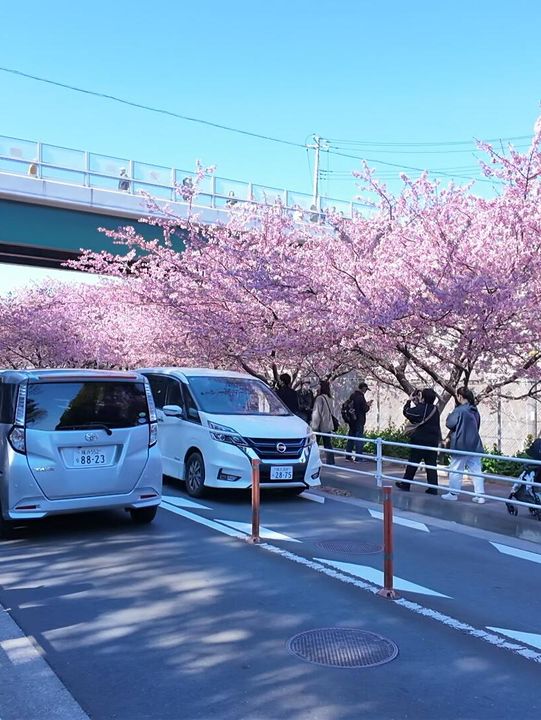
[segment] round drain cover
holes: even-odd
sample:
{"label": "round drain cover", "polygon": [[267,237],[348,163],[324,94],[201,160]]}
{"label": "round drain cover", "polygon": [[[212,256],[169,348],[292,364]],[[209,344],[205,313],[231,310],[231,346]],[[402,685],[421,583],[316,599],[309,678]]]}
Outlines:
{"label": "round drain cover", "polygon": [[337,552],[353,554],[368,554],[382,552],[382,545],[377,544],[344,539],[330,539],[328,540],[323,540],[316,543],[316,547],[320,549],[332,552]]}
{"label": "round drain cover", "polygon": [[354,668],[378,666],[394,659],[398,654],[398,646],[390,640],[371,632],[350,628],[322,628],[299,633],[289,640],[288,648],[293,654],[302,659],[315,664],[341,668]]}

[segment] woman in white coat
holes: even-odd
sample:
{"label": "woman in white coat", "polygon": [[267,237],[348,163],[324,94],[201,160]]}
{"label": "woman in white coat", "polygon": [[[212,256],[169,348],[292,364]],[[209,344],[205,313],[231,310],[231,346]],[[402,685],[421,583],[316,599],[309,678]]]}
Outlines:
{"label": "woman in white coat", "polygon": [[[330,384],[328,380],[321,380],[319,389],[312,412],[311,427],[314,432],[329,433],[334,433],[332,409],[332,398]],[[329,465],[335,465],[335,458],[332,449],[332,445],[331,438],[324,435],[321,439],[326,450],[326,463]]]}

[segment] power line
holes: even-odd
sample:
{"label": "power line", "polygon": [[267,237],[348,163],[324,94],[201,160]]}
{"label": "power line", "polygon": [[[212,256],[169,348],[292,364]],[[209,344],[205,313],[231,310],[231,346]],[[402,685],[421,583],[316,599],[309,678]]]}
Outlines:
{"label": "power line", "polygon": [[[398,168],[402,170],[410,170],[420,172],[432,172],[437,175],[466,179],[470,180],[473,178],[456,174],[451,174],[444,171],[433,171],[422,168],[383,161],[340,152],[329,150],[328,152],[333,155],[343,157],[360,160],[365,162]],[[492,183],[494,181],[483,178],[478,178],[478,181]]]}
{"label": "power line", "polygon": [[70,90],[75,92],[110,100],[132,107],[188,121],[243,135],[298,148],[306,148],[303,144],[257,133],[232,127],[211,121],[192,117],[164,109],[151,106],[131,101],[112,95],[75,86],[65,83],[44,78],[10,68],[0,67],[0,71],[27,78],[40,82]]}
{"label": "power line", "polygon": [[[475,140],[452,141],[422,142],[380,142],[374,141],[346,140],[333,138],[326,139],[332,144],[344,144],[356,146],[401,147],[431,147],[444,146],[471,145]],[[490,143],[494,142],[518,140],[531,140],[531,135],[525,135],[521,136],[516,136],[500,138],[494,138],[484,141]]]}

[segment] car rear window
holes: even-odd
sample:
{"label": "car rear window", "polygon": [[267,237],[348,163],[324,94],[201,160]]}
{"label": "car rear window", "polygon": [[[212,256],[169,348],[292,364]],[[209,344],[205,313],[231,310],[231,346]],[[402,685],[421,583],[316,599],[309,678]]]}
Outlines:
{"label": "car rear window", "polygon": [[58,382],[30,383],[28,387],[26,411],[26,424],[29,429],[48,431],[74,429],[96,425],[105,425],[110,428],[131,427],[150,422],[144,384],[140,382],[110,381],[90,381],[88,382]]}

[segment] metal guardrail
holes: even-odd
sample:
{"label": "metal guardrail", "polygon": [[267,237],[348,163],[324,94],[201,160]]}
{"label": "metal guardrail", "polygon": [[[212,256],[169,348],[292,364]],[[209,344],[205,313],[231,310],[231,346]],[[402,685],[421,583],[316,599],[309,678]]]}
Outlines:
{"label": "metal guardrail", "polygon": [[[430,446],[426,446],[407,443],[394,442],[377,438],[354,437],[335,433],[325,433],[315,432],[316,437],[327,437],[332,439],[359,441],[365,444],[374,444],[376,448],[376,454],[361,453],[362,459],[376,461],[375,470],[367,470],[344,466],[339,467],[349,473],[367,476],[373,476],[379,488],[403,479],[384,473],[383,462],[389,462],[405,467],[409,466],[420,467],[420,465],[396,456],[385,455],[385,447],[393,447],[409,449],[429,450],[442,455],[473,457],[481,459],[487,459],[512,462],[524,466],[541,466],[541,462],[530,458],[521,458],[500,455],[496,456],[486,453],[477,453]],[[512,486],[516,484],[527,484],[518,477],[512,477],[489,473],[473,473],[466,470],[450,470],[449,466],[440,464],[432,465],[423,463],[422,468],[434,469],[439,473],[446,473],[448,476],[451,472],[472,478],[479,477],[489,481],[499,481]],[[541,505],[514,499],[504,498],[486,493],[476,493],[460,488],[451,492],[472,497],[479,496],[487,500],[491,500],[515,506],[521,506],[541,512]],[[332,452],[334,456],[351,457],[356,453],[345,451],[335,447],[329,448],[321,447],[321,452]],[[435,487],[420,480],[409,479],[404,482],[427,489]],[[541,489],[541,483],[527,481],[529,485]],[[447,486],[437,486],[439,490],[451,491]],[[322,463],[327,467],[335,467],[330,464]]]}
{"label": "metal guardrail", "polygon": [[[156,165],[74,149],[0,135],[0,172],[26,176],[84,187],[134,194],[145,191],[160,199],[182,201],[182,187],[194,182],[195,172]],[[315,203],[311,195],[303,193],[224,178],[213,174],[202,179],[197,196],[197,205],[210,208],[229,208],[238,203],[274,204],[279,203],[289,210],[294,218],[300,221],[321,222],[329,211],[351,218],[366,206],[361,203],[351,202],[320,196]]]}

